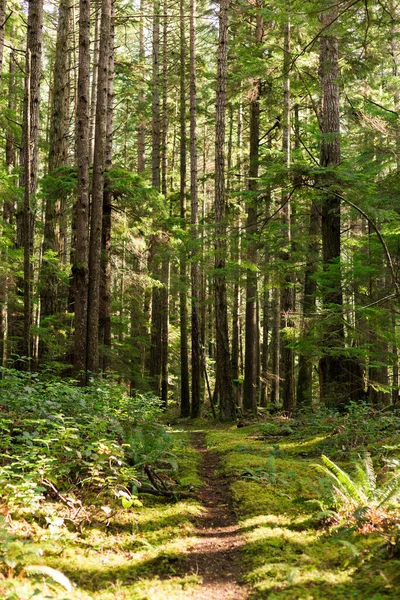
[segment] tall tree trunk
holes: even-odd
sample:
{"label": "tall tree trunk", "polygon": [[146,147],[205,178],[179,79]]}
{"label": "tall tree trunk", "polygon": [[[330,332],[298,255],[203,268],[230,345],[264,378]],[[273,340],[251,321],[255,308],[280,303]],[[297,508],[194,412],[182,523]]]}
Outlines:
{"label": "tall tree trunk", "polygon": [[[8,347],[7,343],[9,318],[8,319],[10,278],[7,266],[7,270],[2,279],[1,286],[0,309],[0,365],[5,366],[8,355]],[[16,165],[16,152],[14,134],[12,127],[8,127],[6,131],[6,144],[5,151],[7,174],[11,174]],[[8,109],[11,115],[15,109],[16,92],[15,87],[15,57],[12,51],[9,58],[8,100]],[[14,211],[14,206],[11,200],[5,199],[3,206],[3,222],[6,227],[10,225],[12,214]],[[6,246],[2,253],[1,259],[3,264],[8,265],[8,252]]]}
{"label": "tall tree trunk", "polygon": [[[185,29],[185,0],[180,0],[180,217],[182,221],[182,228],[186,228],[186,127],[186,52]],[[187,327],[188,323],[187,302],[187,291],[186,258],[185,249],[182,247],[180,259],[180,290],[179,294],[180,300],[180,373],[181,377],[180,404],[180,413],[182,417],[190,416],[189,366],[188,368],[188,338]]]}
{"label": "tall tree trunk", "polygon": [[[308,233],[309,237],[308,246],[306,254],[306,260],[304,280],[304,289],[302,317],[302,335],[305,345],[307,345],[307,339],[310,334],[311,319],[315,315],[316,309],[316,298],[317,286],[315,278],[319,251],[319,241],[318,236],[320,228],[320,217],[318,208],[315,202],[311,203]],[[312,355],[306,350],[302,350],[299,355],[298,374],[296,397],[298,406],[310,405],[312,400],[313,364]]]}
{"label": "tall tree trunk", "polygon": [[273,291],[273,297],[272,301],[273,305],[273,320],[272,327],[273,325],[272,338],[272,359],[271,398],[271,403],[275,406],[279,404],[280,396],[280,350],[281,342],[280,329],[281,325],[280,318],[281,315],[280,306],[281,297],[279,288],[275,288]]}
{"label": "tall tree trunk", "polygon": [[[170,274],[170,263],[169,252],[167,251],[162,263],[161,278],[163,285],[160,296],[160,307],[162,312],[161,333],[161,397],[164,408],[168,403],[168,384],[169,330],[169,296]],[[167,15],[168,7],[168,0],[163,0],[163,8],[162,51],[162,118],[161,159],[161,190],[165,200],[167,199],[167,148],[168,126],[168,37],[168,19]]]}
{"label": "tall tree trunk", "polygon": [[143,113],[145,105],[145,91],[144,87],[145,79],[145,56],[144,33],[144,0],[140,0],[140,10],[139,33],[139,68],[142,76],[142,80],[140,83],[138,98],[138,118],[139,120],[137,134],[137,166],[138,174],[142,174],[145,167],[145,138],[146,128]]}
{"label": "tall tree trunk", "polygon": [[96,111],[95,140],[93,174],[90,237],[89,246],[89,273],[88,306],[87,353],[87,367],[89,372],[96,374],[99,369],[99,315],[101,271],[101,250],[105,161],[107,120],[108,80],[111,10],[111,0],[102,0],[98,82]]}
{"label": "tall tree trunk", "polygon": [[215,139],[215,221],[216,227],[215,250],[215,275],[214,279],[216,330],[216,379],[220,403],[220,419],[227,421],[234,420],[236,415],[236,409],[231,372],[229,345],[226,277],[224,272],[226,260],[226,210],[225,187],[225,154],[224,150],[225,138],[226,92],[227,68],[228,38],[228,22],[229,0],[221,0],[219,15],[219,38],[217,59],[218,63],[216,104]]}
{"label": "tall tree trunk", "polygon": [[[232,325],[232,377],[234,385],[235,396],[235,400],[238,407],[242,408],[242,392],[240,364],[240,317],[239,310],[241,298],[240,270],[241,254],[241,222],[240,213],[235,215],[234,232],[232,246],[232,260],[237,266],[234,283],[233,290]],[[241,190],[242,152],[242,136],[243,116],[242,103],[241,100],[238,107],[237,120],[237,154],[236,161],[237,189]]]}
{"label": "tall tree trunk", "polygon": [[24,188],[23,223],[24,275],[23,289],[24,293],[24,313],[21,352],[28,360],[26,364],[29,368],[29,360],[32,354],[30,329],[32,320],[31,292],[32,274],[31,256],[33,247],[34,225],[34,216],[32,210],[32,200],[36,193],[38,172],[39,144],[39,131],[40,85],[42,48],[43,0],[32,0],[29,5],[26,62],[26,75],[24,109],[22,131],[21,165],[22,169],[21,184]]}
{"label": "tall tree trunk", "polygon": [[7,0],[0,0],[0,83],[1,85],[2,72],[3,58],[4,44],[5,30],[6,16],[6,12]]}
{"label": "tall tree trunk", "polygon": [[75,326],[74,349],[74,367],[75,373],[83,381],[82,374],[86,372],[88,299],[88,265],[89,243],[88,237],[89,221],[89,104],[90,82],[90,0],[80,0],[79,25],[79,63],[77,93],[76,134],[76,150],[78,173],[78,195],[74,208],[73,220],[75,232],[73,240],[72,263],[72,294],[74,298]]}
{"label": "tall tree trunk", "polygon": [[99,339],[103,347],[102,366],[103,372],[109,367],[111,346],[111,238],[112,216],[112,196],[111,192],[107,186],[107,171],[109,171],[112,165],[113,121],[114,78],[114,3],[112,0],[111,7],[110,40],[108,62],[107,103],[106,141],[105,152],[105,188],[103,194],[103,201],[101,267],[100,299],[99,318]]}
{"label": "tall tree trunk", "polygon": [[[259,79],[254,82],[250,105],[250,147],[249,168],[248,189],[251,195],[248,202],[246,227],[247,247],[247,260],[253,267],[247,270],[246,283],[246,306],[245,329],[245,363],[243,393],[243,408],[256,414],[257,408],[258,388],[259,382],[257,376],[258,352],[257,286],[257,269],[258,255],[257,230],[258,196],[257,192],[258,184],[259,158],[259,128],[260,110],[261,80]],[[255,53],[257,53],[263,37],[263,16],[257,12],[256,19]],[[260,8],[259,1],[256,8]]]}
{"label": "tall tree trunk", "polygon": [[[293,327],[292,314],[294,310],[294,302],[293,279],[289,265],[291,244],[291,226],[290,203],[288,198],[283,197],[284,203],[283,213],[284,243],[285,249],[282,256],[286,269],[285,278],[281,294],[281,330],[286,330]],[[282,149],[285,168],[290,169],[290,132],[291,122],[290,115],[291,111],[290,104],[290,27],[289,20],[284,27],[284,37],[283,84],[284,90],[283,106]],[[289,346],[290,338],[288,343],[285,336],[282,336],[281,353],[281,366],[280,370],[282,381],[282,390],[281,397],[283,409],[286,413],[291,414],[294,408],[295,401],[294,390],[294,352]]]}
{"label": "tall tree trunk", "polygon": [[95,134],[96,109],[99,65],[100,32],[101,12],[101,2],[98,0],[94,0],[93,6],[94,12],[94,19],[95,27],[94,31],[93,50],[92,75],[91,88],[90,108],[89,125],[89,165],[93,163],[94,152]]}
{"label": "tall tree trunk", "polygon": [[197,89],[196,66],[196,0],[190,0],[190,161],[191,183],[191,236],[193,251],[192,250],[191,273],[192,299],[192,313],[191,317],[192,333],[192,406],[191,417],[200,417],[201,399],[201,356],[200,333],[200,275],[197,255],[198,251],[198,193],[197,170]]}
{"label": "tall tree trunk", "polygon": [[[324,332],[323,351],[319,366],[321,399],[328,407],[343,408],[351,397],[354,387],[359,391],[363,388],[353,383],[361,380],[362,374],[357,372],[357,363],[344,355],[345,337],[343,321],[343,302],[340,260],[341,250],[340,227],[341,227],[340,202],[336,191],[338,184],[333,174],[329,174],[321,176],[321,182],[327,190],[322,196],[322,217],[321,221],[323,265],[326,280],[321,290],[324,310],[328,314]],[[320,70],[322,94],[321,137],[320,164],[330,172],[341,163],[340,128],[338,38],[329,32],[329,24],[336,19],[338,8],[328,8],[322,15],[321,20],[322,27],[326,28],[321,37],[320,44]]]}
{"label": "tall tree trunk", "polygon": [[[160,191],[161,180],[160,175],[161,151],[161,124],[160,101],[160,0],[154,0],[153,9],[153,63],[152,86],[152,186]],[[162,293],[159,286],[153,286],[152,293],[150,367],[150,378],[153,389],[157,395],[161,397],[162,357]],[[151,243],[152,247],[150,251],[152,256],[152,277],[161,281],[162,275],[160,248],[162,242],[161,235],[153,235]]]}
{"label": "tall tree trunk", "polygon": [[[71,0],[60,0],[59,10],[56,49],[54,66],[53,87],[49,137],[49,156],[48,161],[50,174],[56,169],[67,164],[68,150],[68,138],[70,91],[69,56],[66,50],[69,47]],[[48,195],[46,199],[44,234],[42,250],[43,255],[40,278],[40,317],[41,327],[45,326],[45,318],[58,313],[60,305],[60,295],[58,271],[58,265],[54,260],[60,258],[62,249],[60,231],[62,209],[65,209],[65,202],[59,198]],[[44,340],[39,341],[39,359],[41,358],[46,346]],[[47,252],[51,251],[52,255],[48,257]]]}

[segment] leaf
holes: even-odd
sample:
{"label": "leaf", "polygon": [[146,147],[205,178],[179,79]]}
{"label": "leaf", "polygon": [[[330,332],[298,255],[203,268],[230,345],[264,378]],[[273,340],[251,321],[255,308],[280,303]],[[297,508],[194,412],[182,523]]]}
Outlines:
{"label": "leaf", "polygon": [[63,587],[69,592],[73,590],[71,582],[69,580],[64,574],[57,570],[47,566],[43,565],[32,565],[26,567],[25,570],[28,574],[42,574],[50,578],[57,583]]}

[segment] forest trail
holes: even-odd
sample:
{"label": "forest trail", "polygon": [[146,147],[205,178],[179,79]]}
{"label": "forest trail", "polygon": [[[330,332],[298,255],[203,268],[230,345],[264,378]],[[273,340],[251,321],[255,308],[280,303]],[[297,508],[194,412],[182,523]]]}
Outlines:
{"label": "forest trail", "polygon": [[245,586],[239,584],[243,571],[241,560],[241,550],[245,542],[240,534],[239,527],[231,502],[229,483],[219,472],[220,460],[218,454],[208,451],[205,441],[205,433],[196,431],[192,436],[192,446],[203,457],[200,466],[200,476],[204,484],[199,492],[199,499],[207,511],[200,517],[196,518],[196,528],[195,537],[199,538],[197,543],[188,550],[188,565],[191,572],[199,576],[203,582],[201,586],[195,589],[187,597],[199,600],[243,600],[248,597],[248,591]]}

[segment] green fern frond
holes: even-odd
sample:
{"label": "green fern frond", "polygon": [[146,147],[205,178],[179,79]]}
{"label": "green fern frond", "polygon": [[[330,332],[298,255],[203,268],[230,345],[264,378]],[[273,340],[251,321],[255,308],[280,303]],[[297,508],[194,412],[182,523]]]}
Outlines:
{"label": "green fern frond", "polygon": [[26,574],[40,575],[44,575],[50,578],[55,582],[65,588],[68,592],[72,592],[72,585],[68,578],[64,574],[57,570],[47,566],[43,565],[31,565],[24,568]]}
{"label": "green fern frond", "polygon": [[364,466],[366,477],[366,481],[369,494],[373,495],[376,490],[376,475],[373,464],[372,458],[369,452],[366,452],[364,458]]}
{"label": "green fern frond", "polygon": [[389,503],[393,499],[400,495],[400,474],[399,474],[385,485],[378,495],[377,494],[378,507],[383,507]]}
{"label": "green fern frond", "polygon": [[350,502],[358,502],[365,503],[367,499],[366,495],[360,486],[359,486],[351,479],[349,475],[325,455],[321,457],[326,469],[326,474],[335,480],[338,485],[338,487]]}

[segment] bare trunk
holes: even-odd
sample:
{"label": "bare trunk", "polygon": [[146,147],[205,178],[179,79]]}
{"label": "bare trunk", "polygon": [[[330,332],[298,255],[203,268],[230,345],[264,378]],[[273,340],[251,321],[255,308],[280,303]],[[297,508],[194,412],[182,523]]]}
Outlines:
{"label": "bare trunk", "polygon": [[[323,194],[322,203],[322,243],[323,265],[326,280],[326,284],[322,286],[322,299],[327,318],[325,329],[323,353],[319,363],[321,400],[328,406],[343,409],[350,398],[356,400],[362,391],[362,370],[355,360],[344,356],[345,337],[343,321],[343,303],[341,269],[340,265],[341,249],[340,226],[341,228],[340,201],[334,189],[339,185],[331,171],[341,163],[339,85],[339,67],[338,40],[336,36],[331,35],[328,28],[321,37],[320,46],[320,70],[322,93],[322,129],[320,159],[321,167],[328,168],[329,174],[322,176],[321,182],[328,191]],[[337,6],[323,13],[321,20],[322,26],[326,26],[337,17]]]}
{"label": "bare trunk", "polygon": [[74,299],[75,325],[74,354],[74,371],[83,380],[82,374],[86,372],[87,340],[88,284],[88,252],[89,246],[88,239],[89,217],[89,120],[90,64],[90,0],[80,0],[79,27],[79,65],[77,91],[78,99],[76,121],[76,150],[78,173],[78,197],[74,207],[73,221],[75,230],[72,254],[72,295]]}
{"label": "bare trunk", "polygon": [[[153,9],[153,62],[152,85],[152,186],[160,191],[161,180],[160,175],[161,143],[160,85],[160,0],[154,0]],[[162,300],[163,296],[159,286],[153,286],[152,293],[150,367],[150,378],[153,389],[157,395],[161,397],[162,357],[162,337],[163,319]],[[151,267],[153,278],[162,281],[161,257],[159,255],[162,241],[160,236],[153,236],[150,251],[152,256]]]}
{"label": "bare trunk", "polygon": [[200,275],[197,255],[198,249],[198,193],[197,170],[197,99],[196,62],[196,0],[190,0],[190,7],[190,148],[191,182],[191,235],[193,251],[192,250],[191,273],[192,297],[192,316],[191,320],[192,332],[192,417],[200,417],[201,400],[200,396],[201,390],[201,357],[200,334]]}
{"label": "bare trunk", "polygon": [[[289,198],[283,198],[284,202],[283,216],[284,242],[285,249],[282,255],[286,270],[281,297],[281,329],[286,331],[293,328],[292,316],[294,309],[293,277],[289,266],[291,243],[291,225],[290,202]],[[283,69],[284,85],[282,149],[285,168],[290,169],[290,142],[291,138],[290,131],[290,61],[290,22],[284,25],[284,54]],[[282,382],[281,398],[283,410],[290,415],[293,411],[295,402],[294,389],[294,351],[289,347],[290,337],[288,343],[286,336],[282,336],[281,351],[281,364],[280,371]]]}
{"label": "bare trunk", "polygon": [[139,90],[138,99],[138,117],[139,119],[137,137],[137,169],[139,174],[142,174],[145,168],[145,121],[143,116],[143,112],[145,105],[145,92],[144,88],[145,76],[145,57],[144,34],[144,18],[143,14],[144,10],[144,0],[140,0],[140,12],[139,35],[139,66],[142,75],[142,79]]}
{"label": "bare trunk", "polygon": [[3,58],[4,44],[5,30],[6,16],[6,12],[7,0],[0,0],[0,83],[1,85],[2,72]]}
{"label": "bare trunk", "polygon": [[101,2],[98,0],[94,0],[94,18],[95,26],[93,46],[92,78],[91,85],[90,113],[89,122],[89,164],[93,163],[94,152],[95,134],[96,107],[97,99],[98,74],[99,70],[99,57],[100,35],[101,7]]}
{"label": "bare trunk", "polygon": [[108,82],[111,12],[111,0],[102,0],[98,82],[96,110],[95,142],[94,153],[91,218],[89,250],[89,275],[88,308],[87,351],[87,365],[88,371],[94,374],[98,373],[99,367],[99,315],[101,271],[101,252],[104,182],[107,120]]}
{"label": "bare trunk", "polygon": [[[59,10],[56,49],[54,68],[52,104],[51,112],[49,138],[49,172],[67,164],[68,150],[68,136],[70,93],[69,58],[67,50],[69,44],[70,30],[70,19],[71,5],[70,0],[61,0]],[[65,211],[65,201],[49,195],[46,199],[44,234],[42,250],[43,255],[40,278],[40,317],[41,327],[46,326],[46,318],[59,312],[61,302],[60,297],[65,295],[59,287],[58,266],[55,262],[54,258],[62,258],[65,242],[62,232],[62,221],[64,217],[61,213]],[[39,344],[39,358],[43,355],[46,345],[42,339]]]}
{"label": "bare trunk", "polygon": [[[251,195],[248,202],[246,227],[247,247],[247,261],[254,267],[247,270],[246,283],[246,306],[245,329],[245,363],[243,393],[243,408],[256,414],[257,409],[258,387],[259,382],[257,376],[258,352],[257,344],[258,332],[257,305],[257,273],[256,268],[258,260],[257,236],[258,188],[259,153],[259,124],[260,110],[261,80],[257,80],[254,84],[250,105],[250,147],[248,189]],[[263,17],[257,13],[255,51],[257,52],[263,38]]]}
{"label": "bare trunk", "polygon": [[[186,229],[186,96],[185,91],[186,83],[185,70],[186,54],[185,31],[185,4],[184,0],[180,0],[180,215],[182,222],[182,227]],[[180,290],[179,294],[180,300],[180,363],[181,385],[180,412],[182,417],[186,417],[190,415],[189,370],[188,365],[188,340],[187,327],[188,323],[187,304],[187,288],[186,259],[185,250],[182,248],[180,260]]]}
{"label": "bare trunk", "polygon": [[216,331],[216,380],[220,403],[220,416],[222,420],[230,421],[235,419],[236,409],[232,380],[229,347],[226,278],[224,272],[226,261],[226,211],[225,188],[225,154],[224,150],[225,138],[226,92],[228,40],[228,22],[229,0],[221,0],[219,15],[219,32],[217,86],[216,103],[215,140],[215,221],[216,227],[215,250],[215,275],[214,280]]}
{"label": "bare trunk", "polygon": [[21,184],[24,188],[23,225],[24,271],[24,307],[23,330],[21,349],[22,355],[28,359],[25,365],[29,366],[29,360],[32,354],[30,329],[32,320],[31,294],[32,274],[31,258],[33,247],[34,225],[34,216],[31,209],[31,202],[36,193],[37,184],[39,151],[40,87],[42,44],[43,0],[32,0],[29,5],[26,65],[26,78],[23,121],[22,130],[22,140],[21,163],[22,171]]}
{"label": "bare trunk", "polygon": [[114,2],[112,2],[111,7],[110,42],[109,47],[108,66],[107,99],[106,147],[105,148],[105,188],[103,194],[103,201],[101,267],[100,299],[99,318],[99,340],[103,347],[102,366],[103,372],[109,367],[111,346],[111,238],[112,216],[112,196],[110,191],[107,186],[107,172],[112,166],[113,121],[114,81]]}

